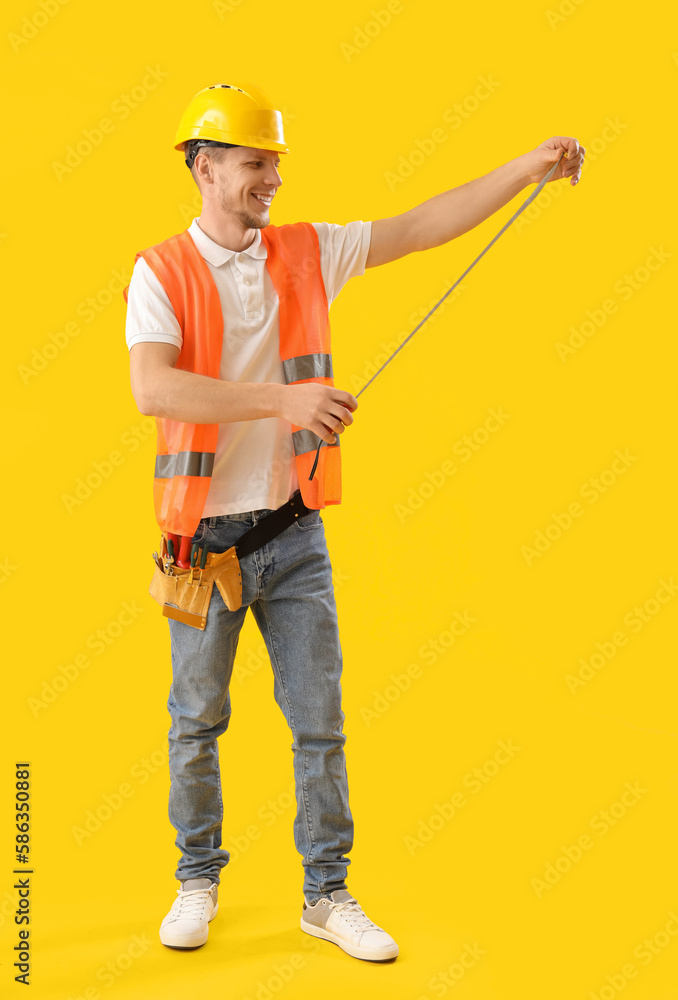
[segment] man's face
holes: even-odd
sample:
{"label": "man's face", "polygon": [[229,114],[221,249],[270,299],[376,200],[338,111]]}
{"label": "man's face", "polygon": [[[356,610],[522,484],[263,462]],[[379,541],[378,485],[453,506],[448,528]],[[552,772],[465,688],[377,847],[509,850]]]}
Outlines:
{"label": "man's face", "polygon": [[234,215],[248,228],[264,228],[270,223],[269,204],[282,183],[278,168],[281,158],[276,151],[249,147],[234,147],[223,151],[220,162],[211,160],[214,178],[214,196],[222,212]]}

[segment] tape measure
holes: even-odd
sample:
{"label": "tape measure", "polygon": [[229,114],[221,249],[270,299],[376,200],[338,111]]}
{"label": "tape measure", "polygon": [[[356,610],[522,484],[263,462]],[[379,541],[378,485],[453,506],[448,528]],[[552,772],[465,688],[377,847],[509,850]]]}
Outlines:
{"label": "tape measure", "polygon": [[[539,194],[554,173],[566,153],[563,153],[546,174],[532,193],[463,273],[391,355],[387,359],[356,395],[356,400],[379,375],[440,305],[490,248],[524,210]],[[311,481],[316,470],[319,456],[320,448],[328,443],[321,440],[318,446],[313,466],[309,478]]]}

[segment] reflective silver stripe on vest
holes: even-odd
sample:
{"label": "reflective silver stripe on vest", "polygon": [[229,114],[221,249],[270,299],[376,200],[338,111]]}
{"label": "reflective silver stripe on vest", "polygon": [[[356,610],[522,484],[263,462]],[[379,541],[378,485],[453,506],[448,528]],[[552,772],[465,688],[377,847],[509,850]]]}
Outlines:
{"label": "reflective silver stripe on vest", "polygon": [[[319,436],[307,429],[303,429],[292,433],[295,456],[304,454],[316,450],[321,440]],[[323,445],[327,447],[334,447],[339,445],[339,435],[335,435],[335,441],[330,445]]]}
{"label": "reflective silver stripe on vest", "polygon": [[300,356],[283,361],[284,376],[288,384],[301,380],[319,377],[333,377],[331,354],[321,353]]}
{"label": "reflective silver stripe on vest", "polygon": [[195,452],[181,452],[176,454],[164,455],[156,455],[154,478],[170,478],[176,476],[211,476],[215,457],[215,453]]}

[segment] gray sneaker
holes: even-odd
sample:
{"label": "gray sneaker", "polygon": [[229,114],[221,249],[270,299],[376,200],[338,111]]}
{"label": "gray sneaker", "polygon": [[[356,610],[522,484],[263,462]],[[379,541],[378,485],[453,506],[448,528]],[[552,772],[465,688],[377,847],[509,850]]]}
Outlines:
{"label": "gray sneaker", "polygon": [[361,959],[382,961],[395,958],[399,952],[398,946],[392,937],[368,918],[354,897],[346,890],[341,889],[331,893],[331,899],[322,898],[313,904],[304,898],[303,910],[300,924],[301,929],[313,936],[335,943],[350,955]]}
{"label": "gray sneaker", "polygon": [[209,923],[218,913],[218,884],[207,878],[185,880],[181,885],[181,889],[177,890],[177,899],[162,922],[159,933],[161,942],[166,946],[178,948],[193,948],[204,944],[208,937]]}

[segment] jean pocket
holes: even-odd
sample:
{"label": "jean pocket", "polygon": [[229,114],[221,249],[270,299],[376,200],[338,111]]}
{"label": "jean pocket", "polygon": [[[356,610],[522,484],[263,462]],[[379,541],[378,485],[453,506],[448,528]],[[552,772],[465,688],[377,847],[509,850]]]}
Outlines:
{"label": "jean pocket", "polygon": [[302,531],[317,528],[323,527],[323,522],[319,510],[314,510],[307,514],[299,517],[294,522],[297,529]]}
{"label": "jean pocket", "polygon": [[220,554],[227,550],[237,543],[239,538],[252,528],[252,524],[246,520],[233,518],[229,519],[229,515],[219,515],[213,527],[209,527],[209,520],[201,540],[210,551]]}
{"label": "jean pocket", "polygon": [[204,537],[207,530],[208,519],[205,518],[201,519],[191,540],[192,544],[196,544],[200,542]]}

